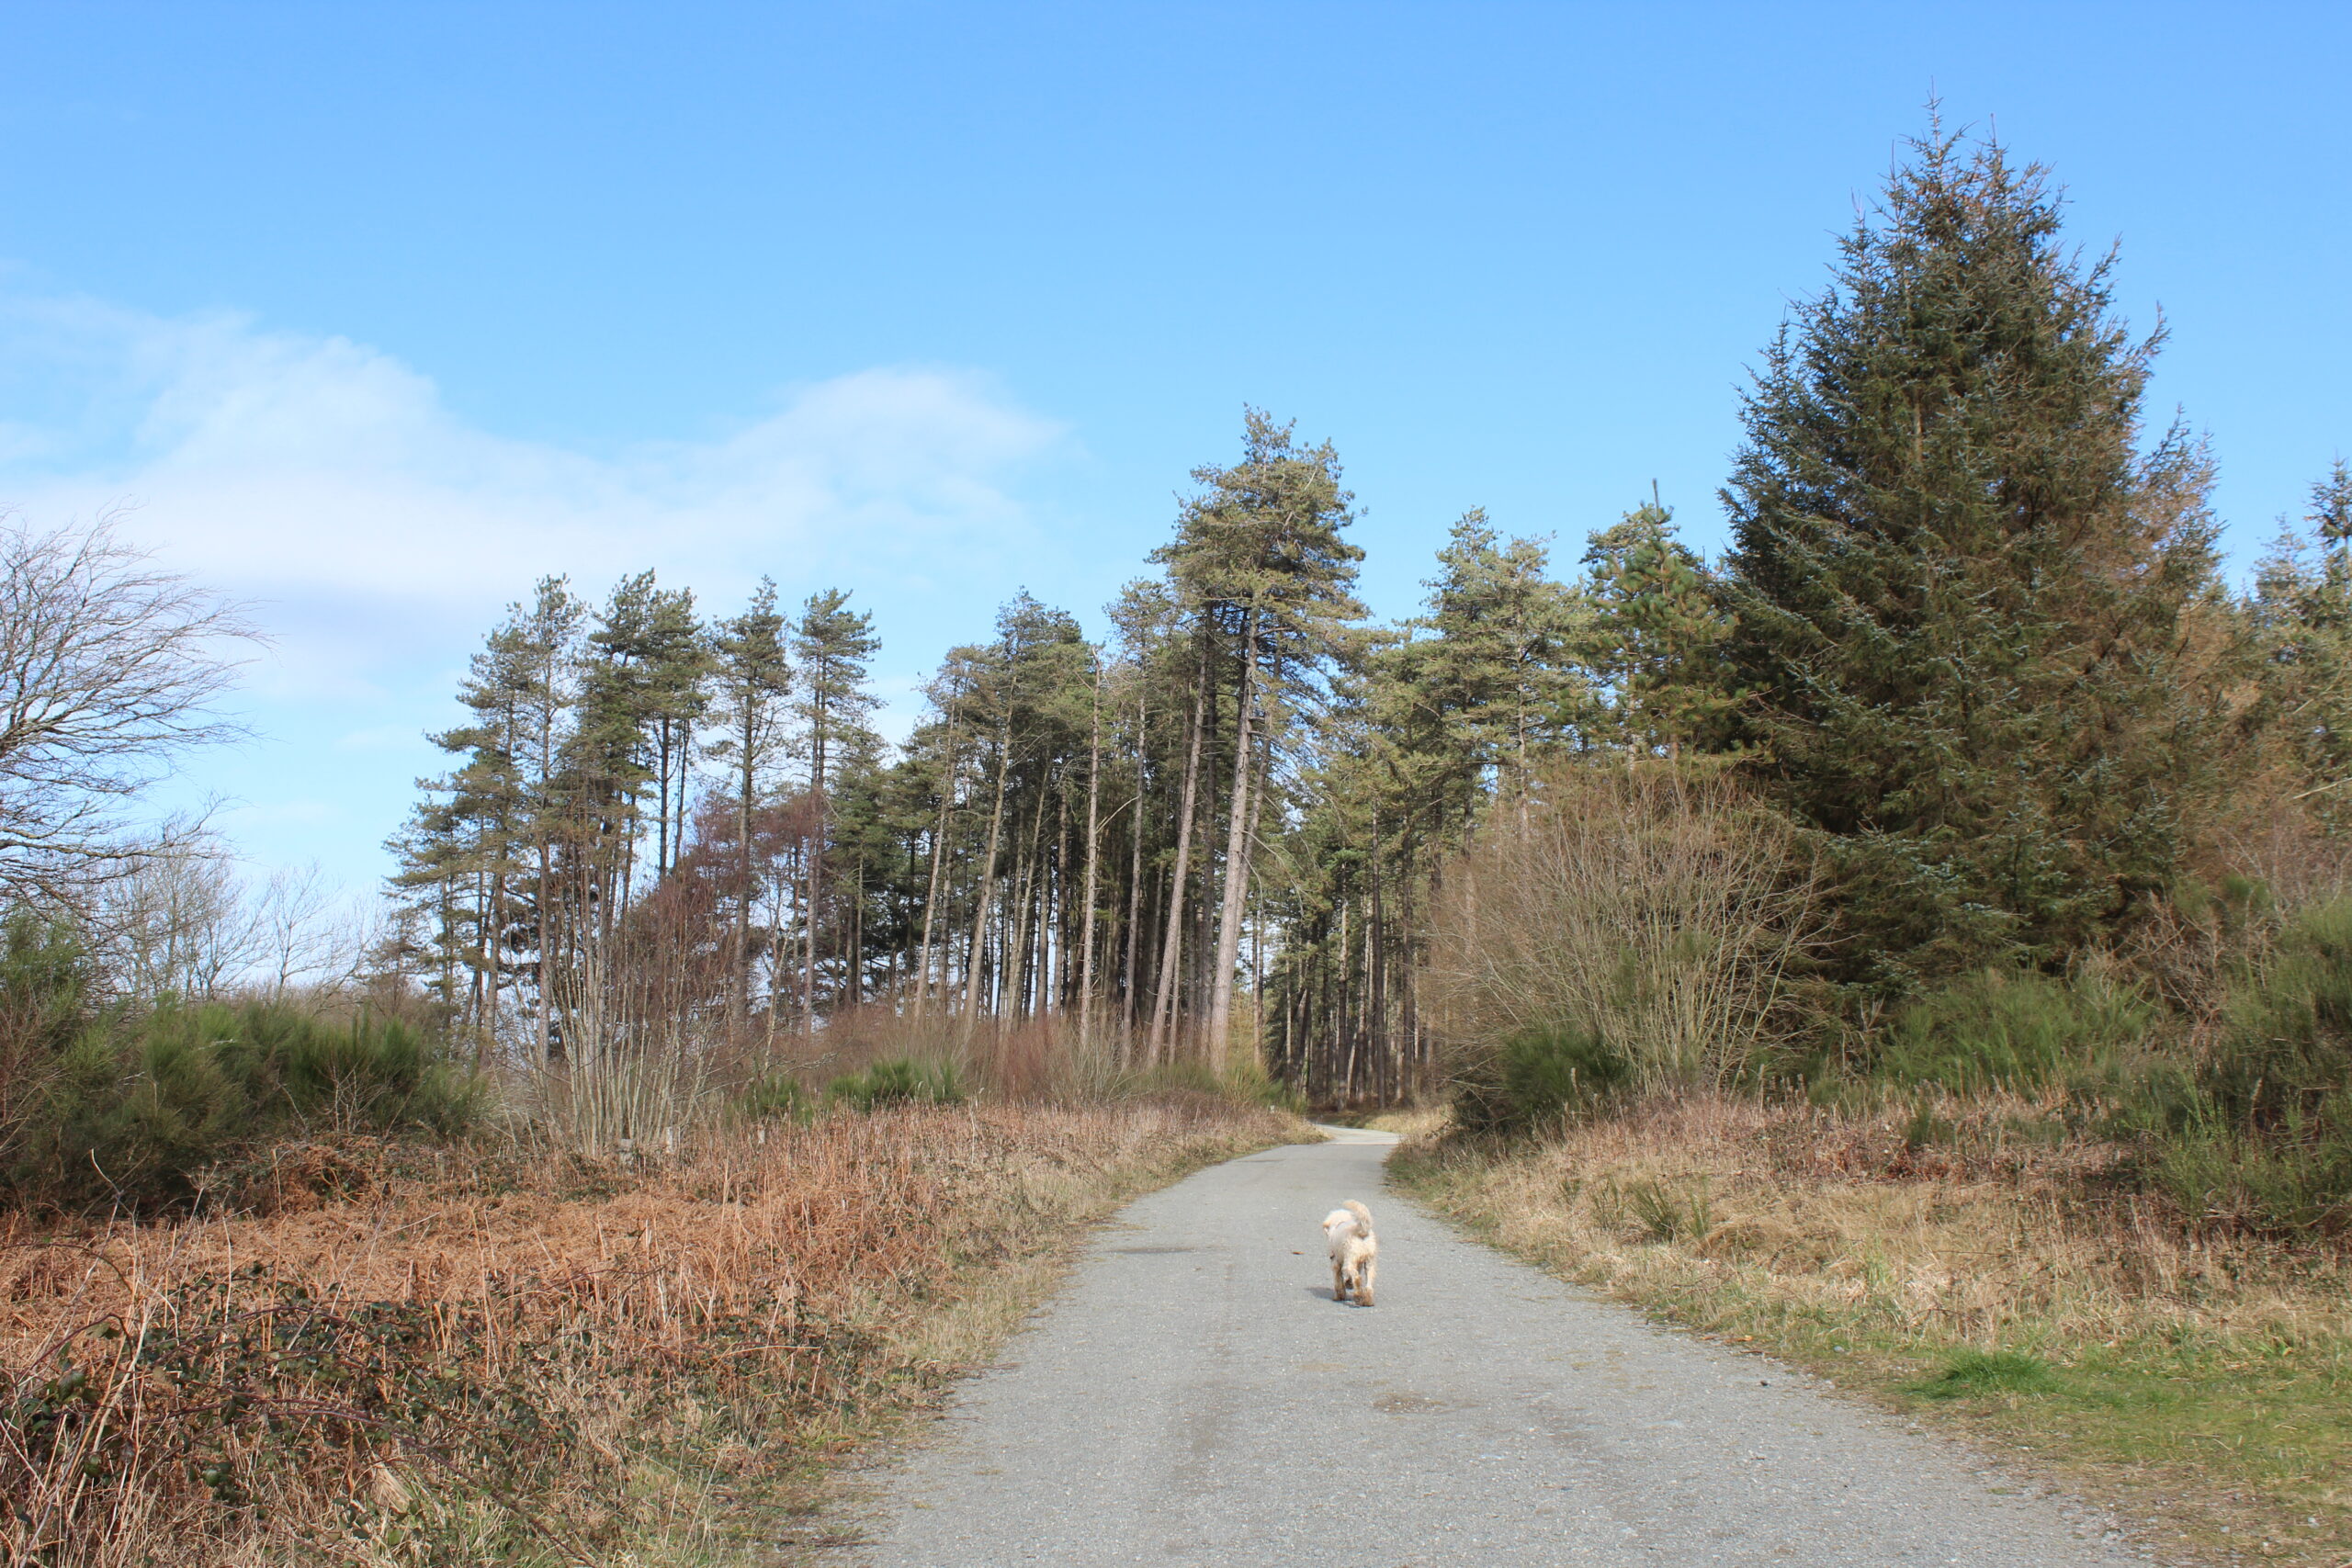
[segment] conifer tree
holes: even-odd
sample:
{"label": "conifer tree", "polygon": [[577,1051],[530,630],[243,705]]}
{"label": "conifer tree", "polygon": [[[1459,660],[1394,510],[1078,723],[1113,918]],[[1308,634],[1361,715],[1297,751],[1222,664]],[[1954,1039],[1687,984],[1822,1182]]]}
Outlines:
{"label": "conifer tree", "polygon": [[2264,661],[2267,718],[2312,785],[2304,795],[2324,820],[2340,827],[2352,820],[2352,467],[2338,459],[2327,478],[2313,485],[2304,519],[2309,536],[2287,530],[2256,570],[2251,615]]}
{"label": "conifer tree", "polygon": [[1293,426],[1254,408],[1245,409],[1244,452],[1235,466],[1198,468],[1193,477],[1206,489],[1185,504],[1173,542],[1156,552],[1205,633],[1230,647],[1230,657],[1204,664],[1204,719],[1225,701],[1215,666],[1228,665],[1233,717],[1231,781],[1226,798],[1224,872],[1206,1029],[1212,1066],[1222,1069],[1229,1032],[1238,949],[1255,845],[1254,823],[1262,813],[1261,782],[1271,771],[1268,748],[1281,743],[1287,716],[1303,699],[1311,703],[1327,671],[1354,656],[1353,626],[1366,613],[1352,592],[1362,549],[1345,539],[1353,497],[1342,488],[1338,456],[1329,442],[1310,448],[1295,442]]}
{"label": "conifer tree", "polygon": [[2202,451],[2177,429],[2139,456],[2141,399],[2157,339],[2132,341],[2111,311],[2111,254],[2086,265],[2061,243],[2059,197],[2041,170],[1936,129],[1843,243],[1832,288],[1796,308],[1745,400],[1746,440],[1725,495],[1736,537],[1723,602],[1737,621],[1724,646],[1757,773],[1823,846],[1840,879],[1847,978],[1885,990],[1996,959],[2059,962],[2122,920],[2175,874],[2189,815],[2206,791],[2211,697],[2177,675],[2185,625],[2214,588]]}
{"label": "conifer tree", "polygon": [[763,576],[743,613],[717,624],[711,640],[711,684],[716,734],[706,753],[727,768],[734,813],[734,865],[730,868],[735,904],[730,962],[733,982],[731,1021],[740,1030],[749,1018],[752,965],[757,955],[752,937],[752,908],[758,883],[754,856],[753,815],[782,752],[786,718],[786,699],[793,685],[786,617],[778,611],[774,580]]}
{"label": "conifer tree", "polygon": [[574,919],[593,927],[594,940],[603,942],[626,907],[635,870],[635,856],[647,786],[654,783],[653,730],[657,701],[656,671],[650,649],[657,590],[650,571],[624,578],[617,582],[588,629],[581,657],[575,717],[564,750],[566,822],[565,849],[571,861]]}
{"label": "conifer tree", "polygon": [[805,1028],[814,1031],[820,922],[824,902],[822,860],[830,822],[828,764],[836,748],[869,756],[877,743],[866,723],[877,703],[866,687],[867,667],[881,646],[873,632],[871,615],[848,610],[849,592],[834,588],[809,596],[792,632],[792,649],[797,663],[800,695],[797,704],[809,751],[814,828],[804,861],[803,1016]]}
{"label": "conifer tree", "polygon": [[655,874],[663,874],[684,847],[695,729],[710,701],[706,686],[710,666],[710,651],[691,590],[654,590],[650,596],[639,641],[629,651],[644,666],[646,706],[641,719],[651,728],[651,768],[656,794]]}
{"label": "conifer tree", "polygon": [[1674,536],[1672,513],[1654,500],[1624,514],[1619,525],[1592,536],[1584,559],[1592,573],[1589,592],[1595,614],[1585,637],[1596,675],[1609,685],[1613,697],[1612,728],[1629,753],[1679,756],[1685,746],[1719,742],[1736,699],[1721,677],[1719,653],[1731,628],[1702,561]]}
{"label": "conifer tree", "polygon": [[567,783],[561,761],[574,722],[580,634],[588,607],[571,592],[568,578],[551,576],[537,582],[530,605],[510,605],[508,622],[492,636],[492,649],[514,710],[522,800],[520,831],[530,846],[532,863],[525,928],[531,951],[536,1058],[548,1064],[563,1059],[567,1049],[556,1021],[560,970],[566,955],[565,902],[556,873],[567,817]]}
{"label": "conifer tree", "polygon": [[1427,612],[1406,626],[1407,637],[1375,659],[1366,699],[1393,753],[1400,782],[1430,794],[1430,829],[1466,826],[1489,788],[1523,783],[1532,764],[1589,724],[1593,694],[1577,660],[1591,610],[1577,592],[1548,576],[1548,550],[1540,539],[1500,537],[1479,508],[1456,522],[1438,555],[1439,575],[1428,581]]}

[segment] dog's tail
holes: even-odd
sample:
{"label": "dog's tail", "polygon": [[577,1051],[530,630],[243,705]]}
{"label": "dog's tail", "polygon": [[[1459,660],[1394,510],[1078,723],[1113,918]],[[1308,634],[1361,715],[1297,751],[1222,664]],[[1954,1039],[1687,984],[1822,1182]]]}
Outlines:
{"label": "dog's tail", "polygon": [[1368,1209],[1359,1201],[1350,1200],[1343,1202],[1342,1207],[1353,1214],[1357,1222],[1357,1227],[1360,1235],[1370,1236],[1374,1232],[1373,1220]]}

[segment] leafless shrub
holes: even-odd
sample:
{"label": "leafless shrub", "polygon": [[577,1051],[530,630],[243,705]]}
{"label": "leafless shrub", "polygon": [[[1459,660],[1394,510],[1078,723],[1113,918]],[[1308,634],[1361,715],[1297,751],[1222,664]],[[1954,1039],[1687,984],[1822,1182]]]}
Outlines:
{"label": "leafless shrub", "polygon": [[14,518],[0,517],[0,892],[14,901],[81,908],[91,890],[187,838],[187,830],[141,831],[129,804],[185,750],[242,733],[213,708],[234,677],[239,646],[258,640],[237,607],[183,576],[153,567],[146,555],[116,538],[106,518],[88,527],[37,532]]}
{"label": "leafless shrub", "polygon": [[1478,843],[1449,866],[1432,926],[1429,982],[1435,1022],[1458,1072],[1519,1034],[1568,1031],[1595,1036],[1624,1058],[1639,1089],[1720,1085],[1736,1077],[1774,1024],[1792,963],[1815,941],[1820,930],[1812,884],[1782,829],[1722,776],[1660,764],[1636,769],[1569,766],[1544,778],[1523,809],[1500,809]]}

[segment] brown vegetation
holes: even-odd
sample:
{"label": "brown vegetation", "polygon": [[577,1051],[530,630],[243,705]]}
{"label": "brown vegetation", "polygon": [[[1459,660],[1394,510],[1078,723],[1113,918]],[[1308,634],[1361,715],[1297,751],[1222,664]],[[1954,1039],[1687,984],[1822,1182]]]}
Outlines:
{"label": "brown vegetation", "polygon": [[[1153,1181],[1283,1135],[1286,1122],[1201,1096],[1088,1108],[911,1108],[763,1123],[701,1145],[675,1163],[590,1160],[515,1145],[489,1154],[378,1146],[284,1148],[243,1175],[251,1215],[49,1231],[9,1219],[0,1251],[0,1359],[13,1417],[0,1432],[0,1536],[15,1562],[68,1564],[577,1561],[626,1544],[655,1560],[723,1560],[745,1509],[888,1407],[918,1398],[956,1369],[925,1357],[922,1339],[1009,1269],[1053,1249],[1073,1226]],[[794,1532],[770,1517],[759,1526],[769,1542]]]}
{"label": "brown vegetation", "polygon": [[1738,1081],[1780,1011],[1792,964],[1801,964],[1819,925],[1813,889],[1792,868],[1785,830],[1721,773],[1656,764],[1622,769],[1566,765],[1545,770],[1524,800],[1504,805],[1476,843],[1451,863],[1432,918],[1425,994],[1453,1077],[1487,1070],[1485,1059],[1510,1041],[1551,1032],[1606,1030],[1631,1089],[1645,1089]]}
{"label": "brown vegetation", "polygon": [[2352,1492],[2342,1482],[2352,1450],[2352,1280],[2342,1256],[2194,1227],[2167,1201],[2109,1183],[2115,1148],[2064,1134],[2052,1104],[2007,1096],[1865,1110],[1702,1096],[1663,1100],[1505,1146],[1422,1135],[1395,1164],[1413,1190],[1513,1251],[1681,1323],[1795,1361],[1919,1416],[1939,1411],[2005,1453],[2118,1502],[2146,1542],[2170,1557],[2245,1547],[2272,1560],[2335,1567],[2352,1533]]}

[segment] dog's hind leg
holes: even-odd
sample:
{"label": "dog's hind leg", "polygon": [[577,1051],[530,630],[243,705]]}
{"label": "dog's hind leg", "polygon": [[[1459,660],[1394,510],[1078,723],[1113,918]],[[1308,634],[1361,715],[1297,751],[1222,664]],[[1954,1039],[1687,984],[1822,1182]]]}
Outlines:
{"label": "dog's hind leg", "polygon": [[1345,1268],[1335,1258],[1332,1263],[1333,1298],[1335,1302],[1345,1303],[1348,1299],[1348,1282]]}
{"label": "dog's hind leg", "polygon": [[1374,1304],[1374,1279],[1376,1268],[1376,1258],[1367,1258],[1361,1266],[1356,1296],[1357,1303],[1369,1308]]}

